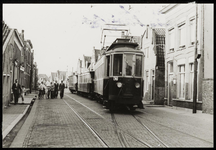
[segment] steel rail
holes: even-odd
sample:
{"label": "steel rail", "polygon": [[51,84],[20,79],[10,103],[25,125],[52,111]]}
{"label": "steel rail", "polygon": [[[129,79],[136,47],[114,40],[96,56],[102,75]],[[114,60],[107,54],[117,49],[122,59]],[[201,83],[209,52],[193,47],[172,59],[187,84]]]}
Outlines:
{"label": "steel rail", "polygon": [[78,101],[70,96],[69,96],[65,94],[67,96],[75,101],[85,107],[99,116],[104,119],[105,119],[105,118],[90,108]]}
{"label": "steel rail", "polygon": [[[120,130],[129,136],[135,139],[141,143],[149,147],[150,148],[152,148],[152,146],[145,142],[137,138],[127,131],[126,131],[119,126],[116,126],[116,128]],[[88,109],[96,114],[102,118],[108,123],[113,125],[113,123],[109,121],[108,121],[102,116],[87,106],[86,106],[80,102],[71,97],[66,94],[64,94],[75,101]]]}
{"label": "steel rail", "polygon": [[124,147],[128,147],[128,145],[126,141],[121,132],[122,131],[117,130],[119,129],[117,128],[118,124],[113,113],[111,113],[111,116],[115,126],[115,131],[122,146]]}
{"label": "steel rail", "polygon": [[[212,142],[206,140],[195,136],[184,132],[178,130],[171,127],[166,126],[162,124],[158,123],[158,124],[162,126],[170,129],[183,134],[193,137],[202,141],[204,141],[208,143],[213,144]],[[156,123],[150,119],[147,119],[146,120]],[[137,116],[144,119],[146,118],[140,117],[142,116]],[[150,114],[149,112],[148,114]]]}
{"label": "steel rail", "polygon": [[103,146],[104,147],[108,148],[109,147],[103,140],[97,132],[83,119],[70,105],[64,100],[64,101],[68,106],[76,115],[89,129],[93,134],[100,142]]}
{"label": "steel rail", "polygon": [[144,127],[152,134],[155,138],[167,148],[169,148],[169,146],[162,141],[157,135],[155,135],[153,131],[152,131],[144,124],[135,116],[132,114],[133,117]]}

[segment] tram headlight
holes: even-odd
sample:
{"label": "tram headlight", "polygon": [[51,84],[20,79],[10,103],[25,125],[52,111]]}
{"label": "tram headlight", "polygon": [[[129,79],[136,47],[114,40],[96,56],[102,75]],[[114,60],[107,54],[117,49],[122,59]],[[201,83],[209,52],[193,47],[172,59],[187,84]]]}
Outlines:
{"label": "tram headlight", "polygon": [[140,84],[139,83],[135,83],[135,86],[136,88],[140,88]]}
{"label": "tram headlight", "polygon": [[117,82],[116,84],[118,88],[121,88],[122,87],[122,83],[121,82]]}

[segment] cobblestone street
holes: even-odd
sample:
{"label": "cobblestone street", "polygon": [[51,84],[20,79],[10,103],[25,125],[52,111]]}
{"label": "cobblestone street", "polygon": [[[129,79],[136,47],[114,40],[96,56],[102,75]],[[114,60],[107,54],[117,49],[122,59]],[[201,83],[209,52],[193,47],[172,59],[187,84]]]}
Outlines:
{"label": "cobblestone street", "polygon": [[[116,111],[115,113],[110,113],[109,110],[104,109],[103,106],[95,101],[70,93],[66,90],[64,98],[36,100],[30,114],[22,128],[15,139],[10,147],[44,148],[45,147],[144,147],[213,147],[213,116],[208,114],[194,114],[181,110],[176,110],[165,107],[147,107],[143,110],[138,109],[134,113],[127,110]],[[28,130],[24,136],[20,132]],[[86,124],[78,117],[79,115],[86,123]]]}

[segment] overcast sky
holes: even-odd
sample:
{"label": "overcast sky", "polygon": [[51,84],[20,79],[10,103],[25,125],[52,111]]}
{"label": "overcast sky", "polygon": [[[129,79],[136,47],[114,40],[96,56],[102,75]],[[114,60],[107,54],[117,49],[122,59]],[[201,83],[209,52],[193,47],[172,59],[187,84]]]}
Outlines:
{"label": "overcast sky", "polygon": [[72,71],[72,66],[74,71],[76,71],[78,59],[84,55],[91,56],[93,47],[100,49],[101,47],[100,43],[102,30],[101,29],[106,23],[118,23],[125,24],[129,27],[131,35],[136,36],[142,35],[147,25],[160,27],[164,25],[164,16],[159,13],[161,9],[162,4],[3,4],[3,19],[10,28],[16,28],[21,34],[21,30],[24,30],[24,38],[31,40],[33,45],[35,61],[37,63],[39,74],[46,74],[50,77],[51,72],[56,72],[57,70],[64,71]]}

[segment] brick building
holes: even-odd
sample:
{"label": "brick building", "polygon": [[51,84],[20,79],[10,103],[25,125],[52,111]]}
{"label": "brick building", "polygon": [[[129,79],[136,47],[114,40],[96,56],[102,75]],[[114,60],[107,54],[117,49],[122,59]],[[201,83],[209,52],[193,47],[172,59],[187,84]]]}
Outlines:
{"label": "brick building", "polygon": [[[21,34],[18,33],[17,29],[12,29],[7,26],[3,20],[2,25],[3,48],[3,52],[2,59],[3,57],[2,64],[2,85],[3,89],[2,106],[8,106],[11,100],[13,100],[12,84],[14,83],[15,79],[18,79],[19,84],[24,86],[28,88],[30,87],[30,78],[33,76],[28,76],[27,81],[25,78],[25,74],[30,72],[29,71],[31,70],[31,66],[28,64],[32,61],[30,56],[33,54],[30,52],[26,53],[26,44],[24,38],[24,32],[23,30]],[[32,45],[31,43],[31,47],[32,49]],[[25,82],[28,81],[28,83]]]}
{"label": "brick building", "polygon": [[3,57],[2,64],[2,85],[3,89],[2,93],[2,107],[7,106],[8,106],[10,102],[13,98],[12,87],[13,82],[14,84],[15,79],[20,79],[20,75],[22,70],[21,57],[24,44],[23,43],[21,39],[17,30],[15,29],[10,29],[3,21],[3,27],[2,31],[3,35],[3,52],[2,59]]}

